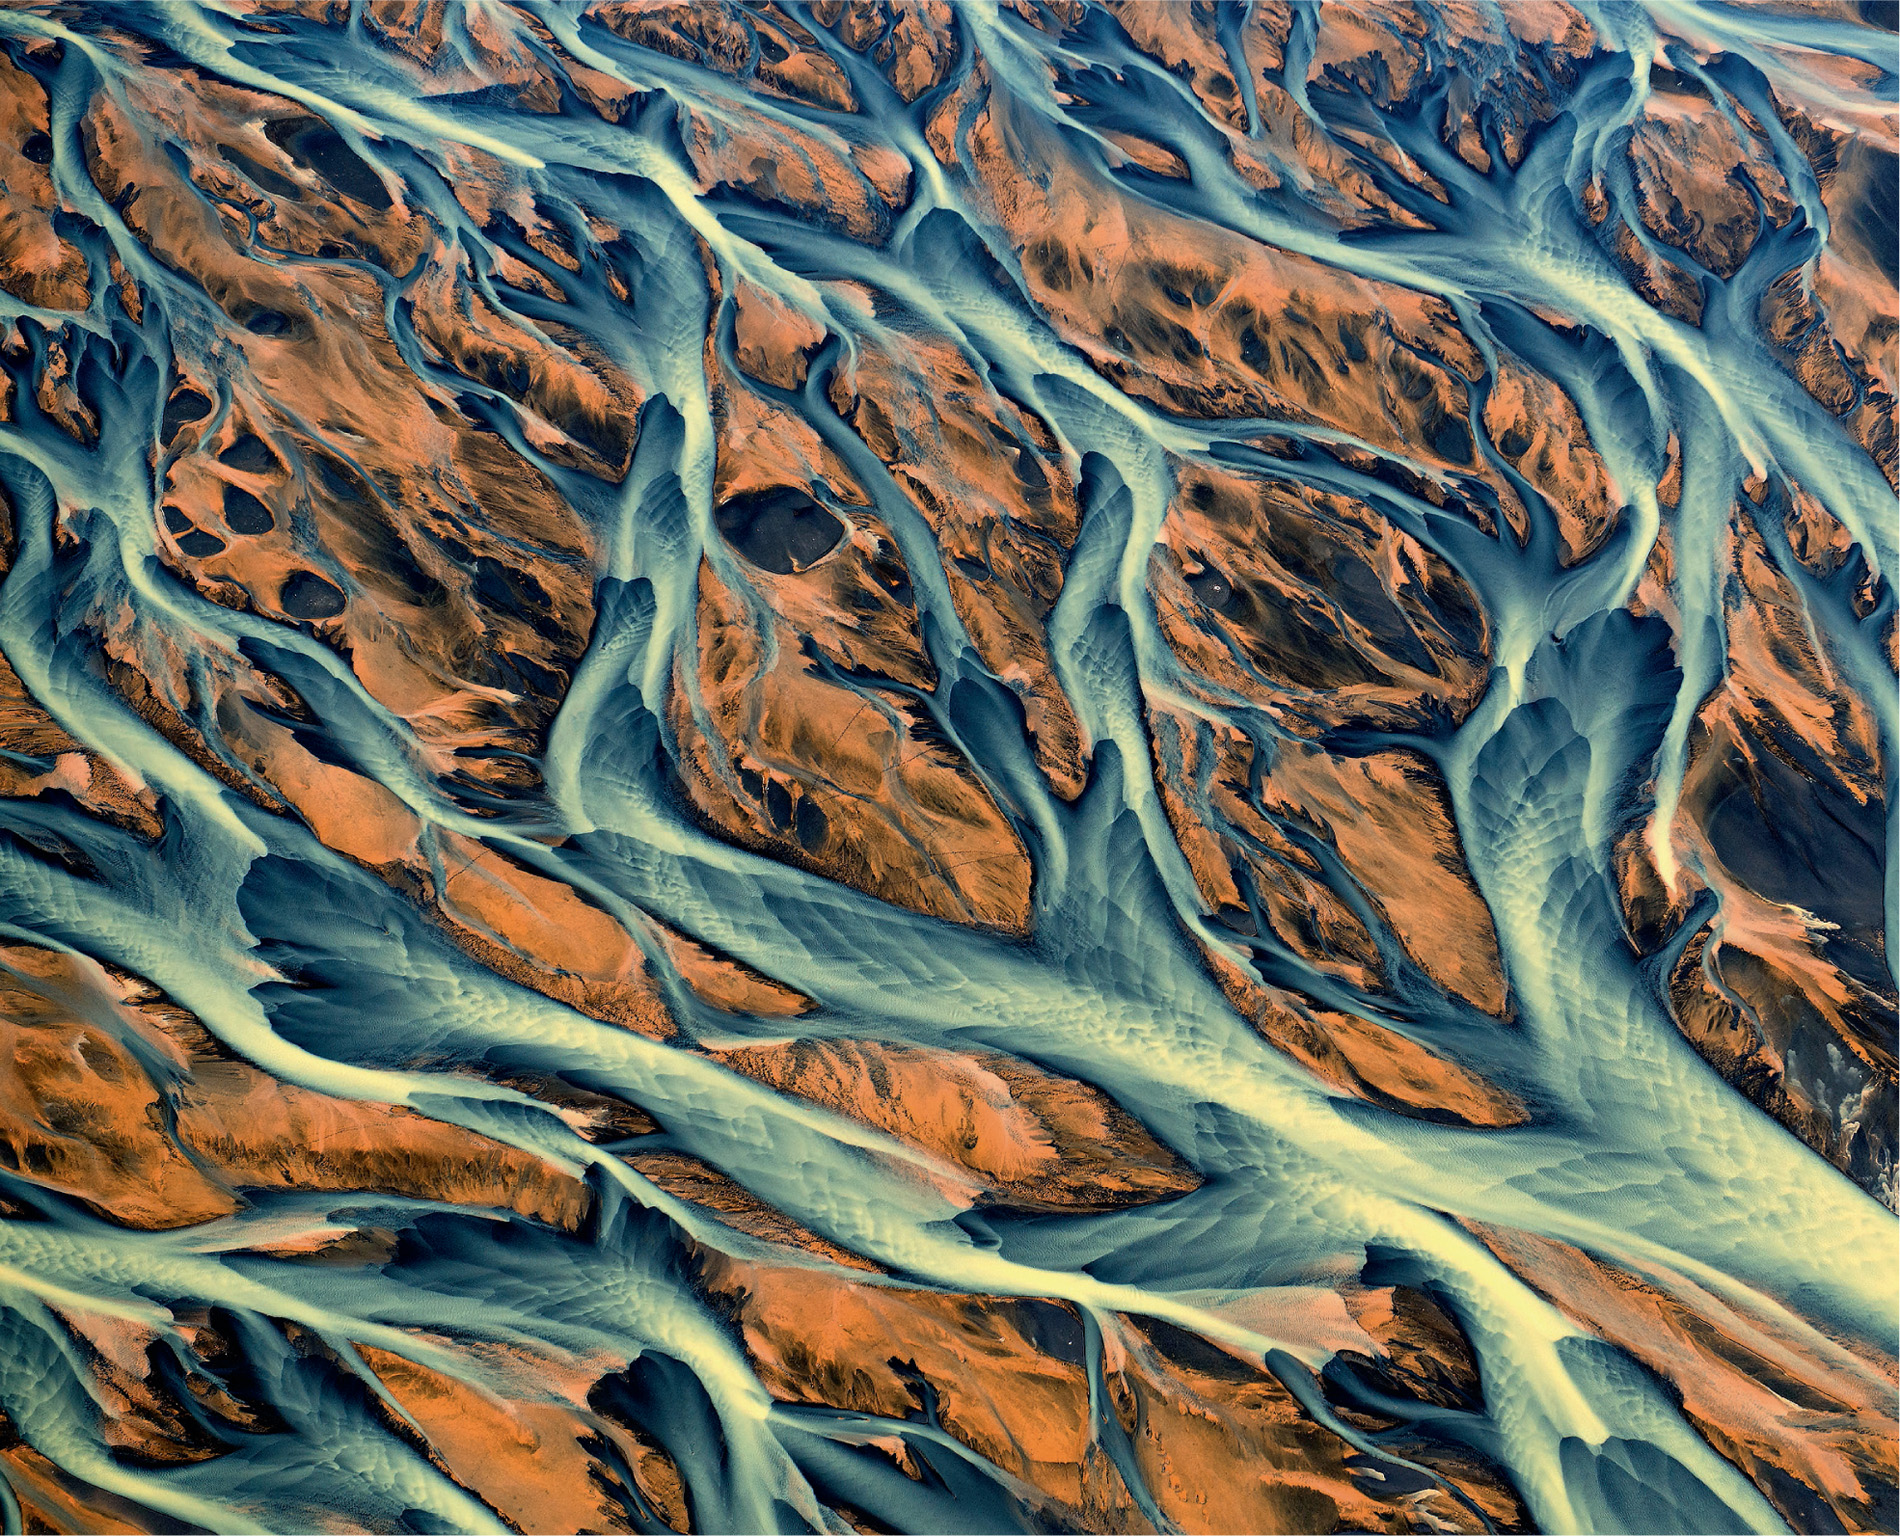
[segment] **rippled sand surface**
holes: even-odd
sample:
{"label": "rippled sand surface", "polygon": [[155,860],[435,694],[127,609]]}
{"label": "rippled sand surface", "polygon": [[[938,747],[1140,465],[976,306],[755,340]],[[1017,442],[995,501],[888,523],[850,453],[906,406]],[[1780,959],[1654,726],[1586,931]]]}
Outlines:
{"label": "rippled sand surface", "polygon": [[1887,2],[617,0],[10,3],[0,16],[0,1523],[6,1531],[1888,1532],[1896,1503],[1896,8]]}

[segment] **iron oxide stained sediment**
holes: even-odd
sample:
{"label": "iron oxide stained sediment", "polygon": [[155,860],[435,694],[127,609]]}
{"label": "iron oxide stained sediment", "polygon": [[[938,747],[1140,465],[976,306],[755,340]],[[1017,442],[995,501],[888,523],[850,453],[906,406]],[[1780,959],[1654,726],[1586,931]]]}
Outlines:
{"label": "iron oxide stained sediment", "polygon": [[0,1519],[8,1530],[1853,1531],[1894,1528],[1895,37],[1892,5],[1165,5],[1057,0],[555,5],[248,0],[236,5],[24,5],[0,13],[0,657]]}

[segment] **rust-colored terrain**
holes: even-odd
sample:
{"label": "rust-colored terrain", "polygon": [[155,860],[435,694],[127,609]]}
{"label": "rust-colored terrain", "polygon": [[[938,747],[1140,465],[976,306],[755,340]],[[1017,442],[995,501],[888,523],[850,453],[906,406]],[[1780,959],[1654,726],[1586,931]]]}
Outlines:
{"label": "rust-colored terrain", "polygon": [[1886,0],[1636,7],[1442,0],[280,0],[106,5],[0,7],[0,1527],[19,1532],[332,1531],[1873,1532],[1896,1526],[1896,535],[1896,8]]}

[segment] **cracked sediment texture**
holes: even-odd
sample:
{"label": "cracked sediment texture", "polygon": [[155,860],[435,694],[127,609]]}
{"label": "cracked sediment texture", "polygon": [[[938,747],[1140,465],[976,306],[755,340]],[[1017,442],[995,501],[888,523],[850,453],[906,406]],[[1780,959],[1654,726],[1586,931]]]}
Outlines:
{"label": "cracked sediment texture", "polygon": [[1887,1531],[1895,1523],[1896,47],[1892,4],[1020,0],[221,0],[0,9],[0,1527],[8,1531]]}

